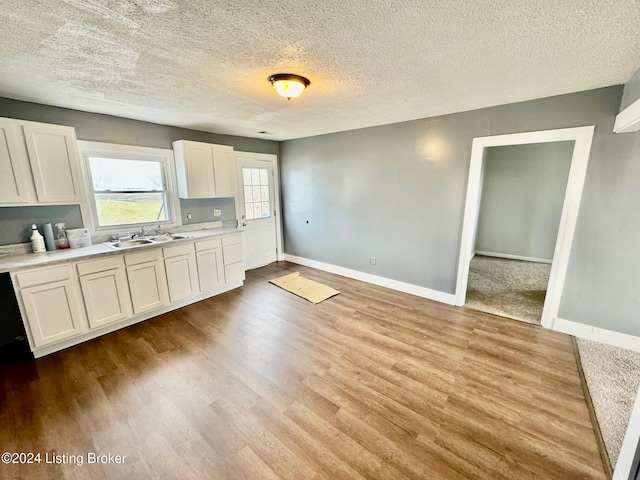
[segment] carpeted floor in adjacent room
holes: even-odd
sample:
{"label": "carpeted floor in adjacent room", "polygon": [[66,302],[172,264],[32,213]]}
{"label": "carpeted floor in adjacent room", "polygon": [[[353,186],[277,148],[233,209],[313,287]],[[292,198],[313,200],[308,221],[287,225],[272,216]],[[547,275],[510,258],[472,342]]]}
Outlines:
{"label": "carpeted floor in adjacent room", "polygon": [[471,261],[465,307],[497,315],[531,323],[540,323],[551,266],[550,264],[507,259],[477,255]]}
{"label": "carpeted floor in adjacent room", "polygon": [[578,338],[577,341],[583,370],[599,426],[608,454],[612,469],[615,468],[640,382],[640,353],[593,341]]}

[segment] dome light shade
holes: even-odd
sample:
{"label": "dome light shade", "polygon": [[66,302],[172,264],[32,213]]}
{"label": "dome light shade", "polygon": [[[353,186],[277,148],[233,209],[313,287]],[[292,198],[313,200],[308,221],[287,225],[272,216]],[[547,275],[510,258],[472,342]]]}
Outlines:
{"label": "dome light shade", "polygon": [[310,82],[307,78],[293,74],[273,74],[268,79],[278,94],[287,99],[290,100],[299,96],[310,83]]}

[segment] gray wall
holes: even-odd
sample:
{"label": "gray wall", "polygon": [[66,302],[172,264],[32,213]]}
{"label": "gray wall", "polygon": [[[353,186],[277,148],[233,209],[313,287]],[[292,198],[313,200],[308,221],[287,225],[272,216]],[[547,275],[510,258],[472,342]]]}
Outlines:
{"label": "gray wall", "polygon": [[492,147],[485,150],[484,175],[476,241],[476,251],[521,256],[552,261],[556,242],[573,150],[574,142],[551,142],[553,143]]}
{"label": "gray wall", "polygon": [[[216,134],[91,113],[14,100],[0,97],[0,116],[24,120],[71,126],[75,128],[77,139],[83,140],[171,149],[173,141],[182,139],[234,146],[234,150],[274,154],[279,154],[279,142],[259,139]],[[60,218],[70,224],[82,226],[78,208],[61,216],[59,207],[12,207],[0,208],[0,245],[28,242],[28,235],[25,239],[23,230],[37,220],[29,220],[36,210],[39,225]],[[193,218],[190,222],[183,218],[184,223],[207,222],[215,220],[223,220],[223,226],[235,225],[235,207],[220,199],[198,200],[198,208],[194,207]],[[215,208],[222,208],[223,216],[215,219],[210,213]],[[184,199],[180,205],[184,207]],[[27,227],[22,227],[23,222]],[[230,217],[234,219],[231,223]]]}
{"label": "gray wall", "polygon": [[30,242],[31,230],[31,226],[34,222],[37,226],[42,235],[44,223],[66,223],[66,228],[79,228],[83,226],[79,205],[58,205],[53,206],[13,207],[4,207],[0,208],[0,245],[4,245]]}
{"label": "gray wall", "polygon": [[[216,198],[214,199],[180,199],[182,218],[183,225],[198,223],[217,221],[222,221],[223,227],[236,227],[235,201],[234,198]],[[221,216],[216,217],[212,214],[214,209],[221,209]],[[191,213],[192,217],[191,219],[186,218],[188,213]]]}
{"label": "gray wall", "polygon": [[624,86],[624,90],[620,110],[622,110],[626,108],[632,104],[640,98],[640,68]]}
{"label": "gray wall", "polygon": [[[473,137],[579,126],[595,124],[596,128],[560,312],[561,318],[640,336],[640,302],[637,291],[640,284],[640,257],[637,253],[640,224],[638,217],[640,201],[640,133],[617,135],[611,132],[621,102],[622,85],[596,90],[390,125],[283,142],[281,146],[281,169],[286,253],[317,260],[414,284],[448,293],[454,293],[463,213],[472,141]],[[379,258],[376,267],[368,264],[370,255]]]}

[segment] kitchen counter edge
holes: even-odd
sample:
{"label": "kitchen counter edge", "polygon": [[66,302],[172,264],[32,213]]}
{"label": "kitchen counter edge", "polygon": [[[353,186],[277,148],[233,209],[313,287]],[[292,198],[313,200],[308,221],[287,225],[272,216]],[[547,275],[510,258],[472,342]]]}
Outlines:
{"label": "kitchen counter edge", "polygon": [[118,248],[107,246],[108,242],[75,249],[68,249],[36,253],[25,253],[0,257],[0,273],[15,272],[22,270],[38,267],[89,260],[95,258],[127,254],[150,249],[169,247],[212,237],[242,233],[243,229],[229,228],[217,228],[213,229],[180,232],[189,237],[187,238],[165,242],[161,242],[124,248]]}

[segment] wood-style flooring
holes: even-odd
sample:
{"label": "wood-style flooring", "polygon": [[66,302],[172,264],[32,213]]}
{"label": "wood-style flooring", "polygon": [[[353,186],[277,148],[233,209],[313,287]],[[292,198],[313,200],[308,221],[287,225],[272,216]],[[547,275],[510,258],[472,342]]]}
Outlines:
{"label": "wood-style flooring", "polygon": [[[244,287],[26,364],[0,366],[0,452],[40,452],[42,464],[0,465],[0,479],[288,479],[293,480],[510,479],[606,479],[582,390],[569,336],[469,309],[452,307],[282,261],[250,272]],[[267,282],[294,270],[343,292],[316,306]],[[88,453],[126,455],[123,464],[87,464]],[[53,454],[82,456],[83,463],[44,464]]]}

